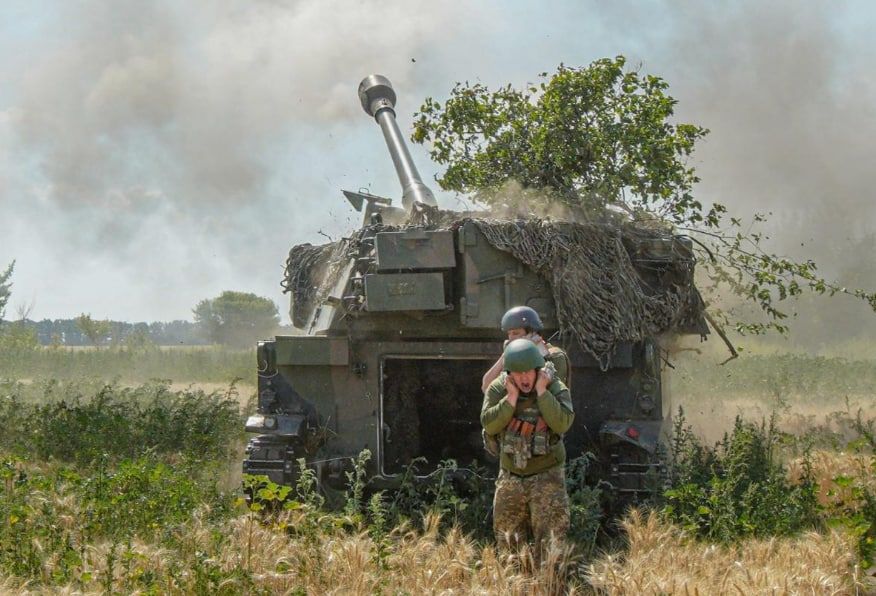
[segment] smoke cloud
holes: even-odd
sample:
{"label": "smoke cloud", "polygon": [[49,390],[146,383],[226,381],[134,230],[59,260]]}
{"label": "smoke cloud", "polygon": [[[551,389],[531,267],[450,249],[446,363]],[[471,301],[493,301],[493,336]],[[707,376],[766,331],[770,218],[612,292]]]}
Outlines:
{"label": "smoke cloud", "polygon": [[[818,258],[827,277],[864,279],[874,246],[876,211],[869,174],[876,128],[876,84],[868,74],[876,54],[871,34],[876,14],[866,3],[757,2],[555,3],[540,7],[524,3],[301,1],[154,2],[78,0],[19,10],[3,23],[36,9],[18,29],[39,31],[31,36],[0,24],[0,49],[5,57],[0,65],[0,209],[13,215],[0,248],[0,264],[17,257],[16,289],[35,288],[38,316],[70,316],[82,311],[119,318],[186,318],[196,301],[228,289],[255,291],[281,301],[278,285],[285,253],[296,242],[321,242],[320,231],[336,238],[358,222],[337,190],[372,185],[378,194],[397,194],[397,185],[379,133],[359,107],[354,87],[366,73],[386,73],[399,91],[399,117],[403,128],[425,95],[445,97],[456,80],[480,80],[490,85],[532,81],[561,62],[582,66],[599,57],[625,54],[645,72],[665,77],[678,101],[677,119],[706,126],[712,131],[693,156],[700,175],[699,199],[724,203],[736,214],[772,210],[771,245],[778,252]],[[870,322],[865,306],[848,302],[848,317]],[[414,158],[426,176],[436,170],[414,146]]]}
{"label": "smoke cloud", "polygon": [[[810,2],[805,9],[790,1],[767,3],[749,1],[732,3],[660,2],[643,13],[635,3],[616,4],[601,22],[617,34],[630,25],[640,34],[635,50],[626,53],[641,62],[643,71],[663,76],[670,84],[670,92],[679,100],[677,119],[704,125],[712,131],[697,150],[693,159],[702,180],[696,191],[701,201],[725,203],[734,215],[745,218],[755,212],[772,214],[765,230],[770,237],[766,249],[798,258],[815,258],[826,278],[876,291],[876,268],[871,255],[876,247],[876,204],[871,179],[873,140],[876,136],[876,83],[867,74],[876,54],[870,33],[876,12],[857,3]],[[800,312],[791,337],[806,338],[810,346],[854,333],[863,336],[876,332],[876,315],[865,304],[850,298],[838,297],[832,300],[805,300],[787,305],[788,310]],[[669,27],[654,26],[665,18]]]}
{"label": "smoke cloud", "polygon": [[[253,270],[261,267],[264,278],[254,284],[279,300],[280,265],[290,245],[313,238],[321,228],[336,236],[350,226],[336,216],[346,212],[336,185],[326,189],[333,167],[362,172],[344,138],[346,131],[369,124],[356,99],[355,85],[362,76],[377,71],[390,73],[397,87],[415,87],[413,57],[441,42],[451,18],[466,14],[466,8],[424,3],[414,12],[406,1],[371,3],[336,0],[313,2],[187,2],[93,1],[63,2],[40,38],[28,40],[33,57],[17,72],[10,107],[0,112],[0,132],[16,152],[16,162],[0,170],[5,187],[0,205],[18,216],[17,244],[38,233],[52,239],[35,259],[76,272],[63,287],[79,310],[105,309],[94,314],[128,318],[120,304],[154,317],[188,316],[178,302],[191,304],[223,289],[253,286]],[[7,173],[25,162],[30,172],[13,183]],[[117,283],[96,283],[101,271],[118,275]],[[37,265],[12,249],[23,270]],[[420,98],[408,98],[406,108],[412,110]],[[153,307],[171,301],[173,308]],[[94,291],[81,287],[95,282]]]}

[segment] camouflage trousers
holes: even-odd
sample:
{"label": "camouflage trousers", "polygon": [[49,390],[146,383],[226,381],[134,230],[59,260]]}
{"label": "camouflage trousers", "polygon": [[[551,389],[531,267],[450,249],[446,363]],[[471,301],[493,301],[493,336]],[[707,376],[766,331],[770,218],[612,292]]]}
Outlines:
{"label": "camouflage trousers", "polygon": [[543,547],[552,537],[558,540],[563,540],[570,524],[569,501],[565,486],[564,466],[557,467],[526,477],[513,475],[502,468],[497,479],[493,505],[494,527],[497,543],[502,547],[516,549],[522,541],[527,541],[530,531],[538,547]]}

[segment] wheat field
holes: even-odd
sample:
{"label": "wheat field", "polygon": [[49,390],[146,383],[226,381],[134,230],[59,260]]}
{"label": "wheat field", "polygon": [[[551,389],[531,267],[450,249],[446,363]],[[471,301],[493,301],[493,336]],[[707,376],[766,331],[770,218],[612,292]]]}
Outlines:
{"label": "wheat field", "polygon": [[[672,399],[683,407],[704,444],[721,439],[741,412],[758,419],[775,416],[775,449],[790,487],[810,478],[819,522],[813,527],[774,534],[757,530],[736,539],[709,539],[686,517],[677,522],[659,505],[633,510],[615,521],[601,519],[602,529],[592,544],[553,545],[537,564],[531,551],[499,553],[485,528],[466,522],[466,505],[445,494],[442,508],[426,498],[400,513],[390,497],[366,500],[343,512],[327,511],[311,494],[269,515],[251,510],[240,497],[239,459],[244,439],[239,419],[250,403],[251,384],[224,385],[245,359],[239,355],[209,354],[211,366],[197,372],[206,355],[193,352],[192,362],[178,362],[174,380],[142,382],[142,370],[125,378],[131,355],[121,355],[114,382],[100,381],[100,372],[113,365],[113,355],[71,356],[82,370],[67,382],[36,374],[23,383],[9,373],[0,384],[0,494],[0,592],[14,594],[645,594],[876,594],[876,586],[864,558],[876,521],[871,518],[876,490],[876,461],[855,421],[873,421],[876,409],[867,383],[876,376],[875,363],[753,354],[728,376],[723,368],[691,376],[696,366],[682,363]],[[130,428],[131,440],[118,441],[118,428]],[[11,373],[28,363],[5,363]],[[820,380],[814,381],[810,370],[818,368]],[[146,370],[165,362],[161,355]]]}

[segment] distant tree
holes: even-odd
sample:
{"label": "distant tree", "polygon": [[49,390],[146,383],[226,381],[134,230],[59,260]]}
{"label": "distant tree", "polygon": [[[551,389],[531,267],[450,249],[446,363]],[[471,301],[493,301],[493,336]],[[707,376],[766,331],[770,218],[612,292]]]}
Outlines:
{"label": "distant tree", "polygon": [[30,350],[36,349],[39,345],[36,327],[33,322],[28,319],[34,307],[34,303],[32,301],[30,304],[24,303],[17,305],[16,310],[16,321],[6,324],[2,334],[2,344],[5,349]]}
{"label": "distant tree", "polygon": [[213,343],[242,347],[252,345],[256,340],[267,337],[273,333],[279,325],[280,320],[277,306],[272,300],[249,293],[226,291],[216,298],[201,300],[193,310],[195,321],[203,334]]}
{"label": "distant tree", "polygon": [[111,330],[111,323],[107,320],[96,320],[92,318],[90,314],[83,313],[75,319],[77,325],[82,332],[94,346],[98,346]]}
{"label": "distant tree", "polygon": [[125,338],[124,342],[127,348],[133,351],[150,351],[157,347],[150,337],[148,324],[144,323],[138,323],[133,325],[133,329]]}
{"label": "distant tree", "polygon": [[[17,319],[13,322],[3,324],[0,330],[0,346],[4,351],[17,350],[32,350],[39,346],[35,325],[28,319],[34,305],[23,303],[16,308]],[[11,295],[11,284],[10,280],[14,267],[14,260],[0,275],[0,324],[2,324],[8,302]]]}
{"label": "distant tree", "polygon": [[10,280],[15,264],[14,260],[6,269],[4,272],[0,273],[0,322],[2,322],[5,313],[5,309],[11,294],[11,284]]}

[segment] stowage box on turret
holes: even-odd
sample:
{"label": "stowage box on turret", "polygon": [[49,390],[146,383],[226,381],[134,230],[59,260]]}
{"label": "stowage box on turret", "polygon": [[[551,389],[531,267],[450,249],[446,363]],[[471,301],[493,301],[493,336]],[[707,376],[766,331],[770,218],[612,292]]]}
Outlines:
{"label": "stowage box on turret", "polygon": [[574,425],[564,438],[570,458],[592,450],[604,463],[605,478],[620,492],[639,494],[659,463],[655,455],[669,408],[660,380],[663,367],[657,338],[687,333],[707,334],[700,297],[693,283],[694,259],[689,239],[627,222],[580,223],[529,218],[497,219],[476,214],[441,211],[417,172],[395,119],[395,94],[388,80],[373,74],[362,81],[358,92],[364,109],[380,126],[402,186],[401,209],[387,199],[361,192],[343,192],[364,218],[363,226],[342,240],[321,246],[299,245],[290,250],[283,287],[291,294],[291,319],[302,335],[279,336],[258,344],[258,412],[247,420],[246,430],[257,435],[249,441],[242,471],[267,476],[276,483],[294,484],[303,457],[326,488],[343,488],[350,460],[365,448],[372,452],[368,473],[374,487],[392,487],[415,458],[426,458],[417,473],[427,474],[443,460],[454,459],[462,473],[473,467],[495,474],[497,465],[483,449],[479,419],[482,375],[502,352],[504,338],[498,324],[508,307],[530,305],[542,316],[543,336],[566,349],[571,363],[570,388],[576,414]]}

